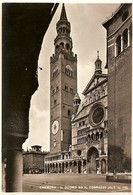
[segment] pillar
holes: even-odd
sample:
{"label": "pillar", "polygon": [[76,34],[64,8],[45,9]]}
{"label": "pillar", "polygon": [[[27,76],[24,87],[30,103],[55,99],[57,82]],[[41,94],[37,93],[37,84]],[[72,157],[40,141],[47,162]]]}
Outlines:
{"label": "pillar", "polygon": [[128,29],[128,46],[129,46],[131,41],[130,38],[130,29]]}
{"label": "pillar", "polygon": [[117,55],[117,45],[115,41],[115,58]]}
{"label": "pillar", "polygon": [[106,159],[106,175],[108,172],[108,159]]}
{"label": "pillar", "polygon": [[73,160],[71,168],[72,172],[73,175],[74,171],[74,162]]}
{"label": "pillar", "polygon": [[123,50],[123,35],[121,35],[121,53]]}
{"label": "pillar", "polygon": [[99,157],[99,174],[101,174],[101,159]]}
{"label": "pillar", "polygon": [[7,156],[6,173],[6,192],[18,192],[22,191],[22,180],[23,168],[23,164],[22,149],[16,148],[17,149],[12,148],[7,150]]}
{"label": "pillar", "polygon": [[83,174],[83,168],[84,170],[83,165],[83,159],[81,162],[81,174]]}

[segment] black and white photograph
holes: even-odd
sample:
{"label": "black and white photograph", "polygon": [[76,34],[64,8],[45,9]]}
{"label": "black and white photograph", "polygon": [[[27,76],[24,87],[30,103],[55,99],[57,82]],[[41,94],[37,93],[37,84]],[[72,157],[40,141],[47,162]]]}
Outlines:
{"label": "black and white photograph", "polygon": [[2,104],[1,161],[1,194],[10,192],[17,193],[66,193],[83,193],[92,194],[97,193],[132,194],[132,132],[132,27],[132,1],[121,2],[119,1],[82,1],[2,1],[1,5],[2,29]]}

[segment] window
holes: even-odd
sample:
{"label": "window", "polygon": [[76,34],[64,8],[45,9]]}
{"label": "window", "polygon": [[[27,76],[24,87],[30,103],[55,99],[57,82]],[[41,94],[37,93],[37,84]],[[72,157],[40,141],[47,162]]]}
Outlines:
{"label": "window", "polygon": [[68,110],[68,116],[70,116],[71,112],[72,111]]}
{"label": "window", "polygon": [[55,50],[57,53],[59,50],[59,45],[56,45]]}
{"label": "window", "polygon": [[57,102],[56,98],[54,101],[54,104],[58,103]]}
{"label": "window", "polygon": [[71,86],[70,91],[72,94],[73,92],[73,88]]}
{"label": "window", "polygon": [[68,91],[68,87],[69,86],[65,85],[65,91]]}
{"label": "window", "polygon": [[123,33],[123,49],[125,49],[128,45],[128,29],[125,29]]}
{"label": "window", "polygon": [[66,47],[66,49],[69,50],[70,46],[67,42]]}
{"label": "window", "polygon": [[119,35],[116,40],[116,56],[120,54],[121,50],[121,36]]}
{"label": "window", "polygon": [[83,122],[79,122],[79,127],[84,126],[85,125],[85,121],[81,121]]}
{"label": "window", "polygon": [[59,89],[58,85],[56,88],[56,91],[60,90]]}
{"label": "window", "polygon": [[72,69],[70,65],[67,65],[65,69],[65,74],[71,77],[72,77]]}
{"label": "window", "polygon": [[53,78],[55,78],[58,74],[58,69],[56,69],[58,68],[54,69],[53,74]]}
{"label": "window", "polygon": [[60,44],[61,49],[64,49],[64,43],[62,41]]}
{"label": "window", "polygon": [[53,95],[55,93],[55,89],[53,89]]}

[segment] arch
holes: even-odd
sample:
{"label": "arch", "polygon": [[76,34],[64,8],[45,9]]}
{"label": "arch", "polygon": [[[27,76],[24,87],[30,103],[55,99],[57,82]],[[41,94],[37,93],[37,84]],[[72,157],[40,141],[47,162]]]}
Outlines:
{"label": "arch", "polygon": [[73,71],[71,66],[70,65],[66,65],[66,68],[71,71]]}
{"label": "arch", "polygon": [[128,45],[128,29],[125,29],[122,35],[123,35],[123,49],[125,49]]}
{"label": "arch", "polygon": [[99,153],[96,147],[93,146],[89,148],[87,154],[88,169],[88,172],[91,173],[96,173],[98,168],[98,164],[99,164],[97,160],[99,157]]}
{"label": "arch", "polygon": [[116,56],[120,54],[121,50],[121,35],[119,35],[116,40]]}

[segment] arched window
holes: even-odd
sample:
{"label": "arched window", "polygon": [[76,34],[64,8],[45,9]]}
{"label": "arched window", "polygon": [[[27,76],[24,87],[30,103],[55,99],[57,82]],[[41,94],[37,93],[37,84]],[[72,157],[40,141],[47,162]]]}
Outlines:
{"label": "arched window", "polygon": [[123,33],[123,49],[125,49],[128,45],[128,29],[125,29]]}
{"label": "arched window", "polygon": [[70,65],[67,65],[65,69],[65,74],[69,75],[67,76],[72,76],[72,69]]}
{"label": "arched window", "polygon": [[57,53],[59,50],[59,45],[56,45],[55,49]]}
{"label": "arched window", "polygon": [[73,93],[73,88],[71,86],[70,91],[70,93]]}
{"label": "arched window", "polygon": [[66,49],[69,50],[70,48],[70,46],[67,42],[66,47]]}
{"label": "arched window", "polygon": [[120,54],[121,50],[121,36],[119,35],[116,40],[116,56]]}
{"label": "arched window", "polygon": [[68,87],[69,86],[65,85],[65,91],[68,91]]}
{"label": "arched window", "polygon": [[92,136],[92,140],[94,140],[94,134],[93,132],[91,138]]}
{"label": "arched window", "polygon": [[99,138],[99,132],[97,132],[96,135],[96,140],[100,139]]}
{"label": "arched window", "polygon": [[103,132],[101,132],[100,137],[100,139],[103,138]]}
{"label": "arched window", "polygon": [[68,116],[72,115],[71,114],[71,110],[68,110]]}
{"label": "arched window", "polygon": [[64,43],[62,41],[60,44],[61,49],[65,48],[64,47]]}
{"label": "arched window", "polygon": [[56,67],[53,71],[53,80],[58,74],[58,68]]}

